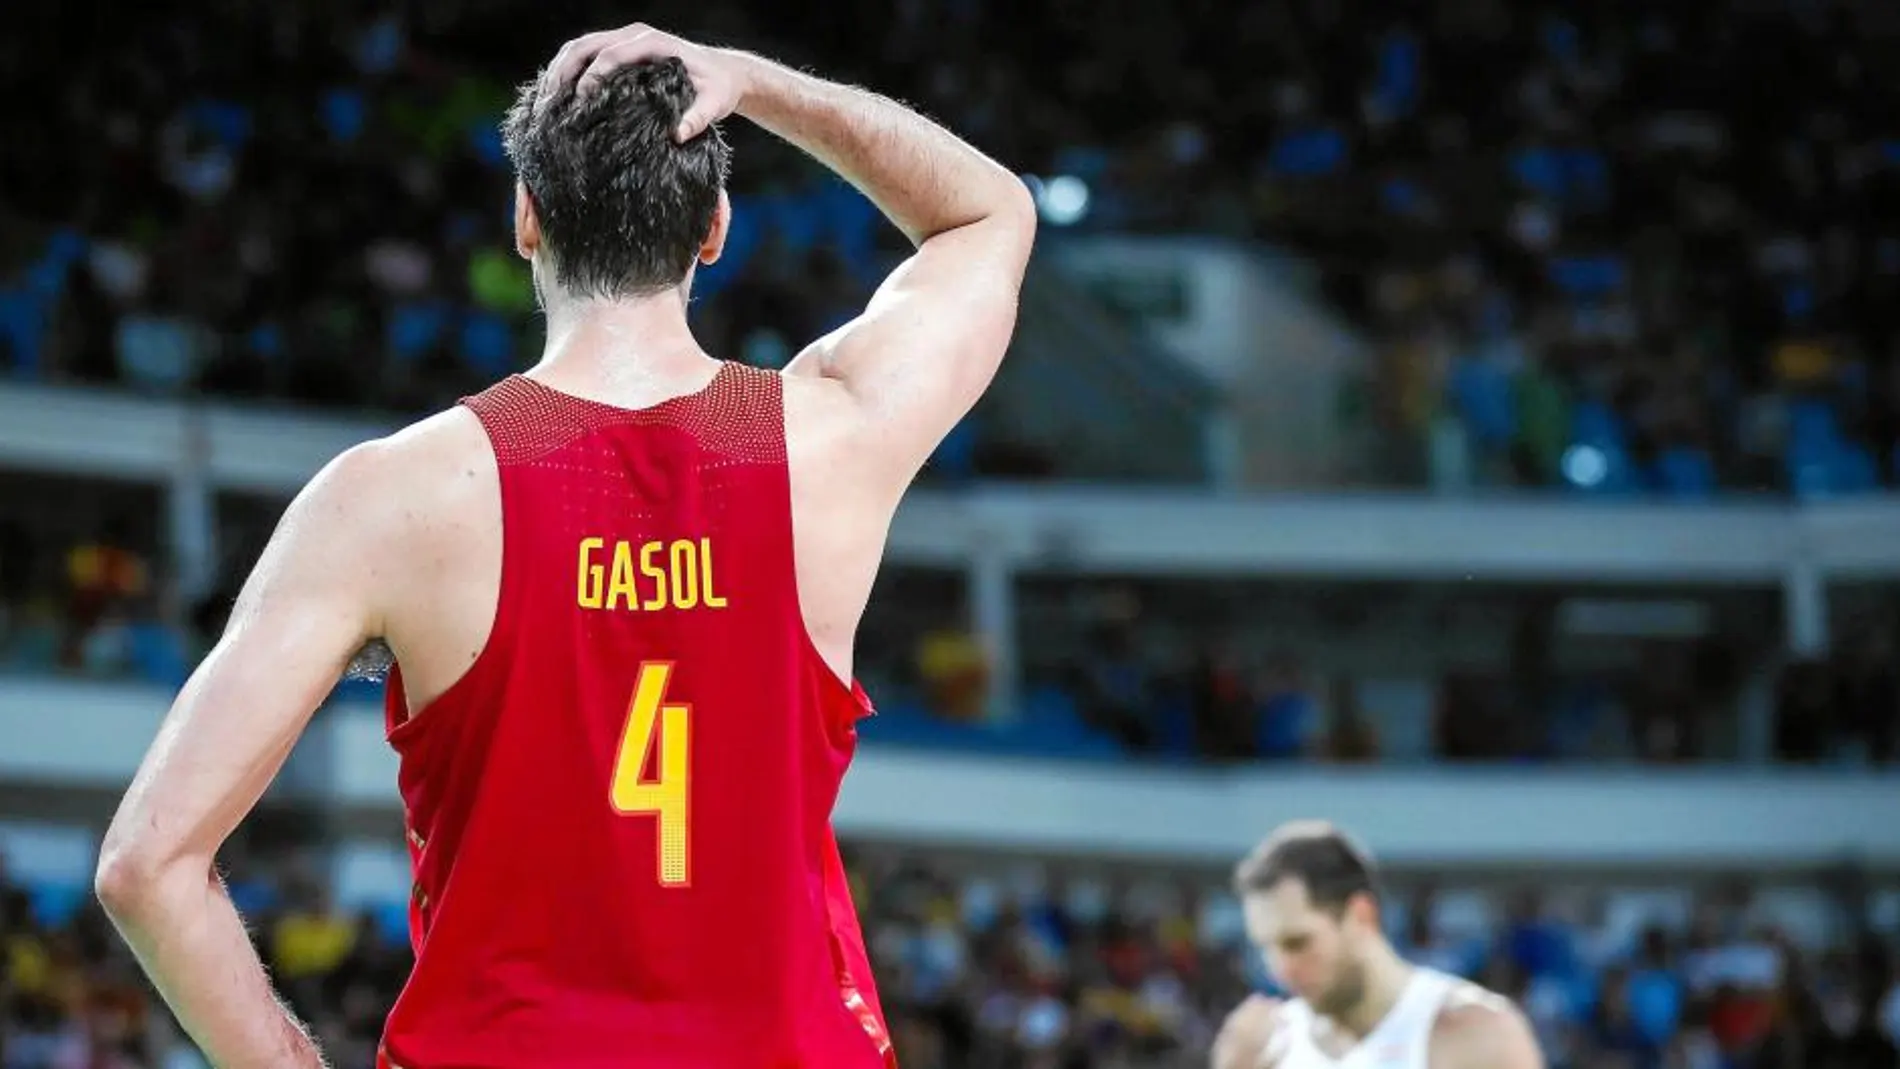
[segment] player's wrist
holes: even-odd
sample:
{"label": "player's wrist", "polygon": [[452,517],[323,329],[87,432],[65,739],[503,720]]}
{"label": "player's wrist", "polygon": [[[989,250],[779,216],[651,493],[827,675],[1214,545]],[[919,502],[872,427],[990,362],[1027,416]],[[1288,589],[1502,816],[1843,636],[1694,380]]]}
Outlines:
{"label": "player's wrist", "polygon": [[748,108],[768,97],[771,91],[771,75],[778,65],[754,53],[732,48],[721,48],[716,50],[728,68],[734,81],[735,99],[734,113],[751,118]]}

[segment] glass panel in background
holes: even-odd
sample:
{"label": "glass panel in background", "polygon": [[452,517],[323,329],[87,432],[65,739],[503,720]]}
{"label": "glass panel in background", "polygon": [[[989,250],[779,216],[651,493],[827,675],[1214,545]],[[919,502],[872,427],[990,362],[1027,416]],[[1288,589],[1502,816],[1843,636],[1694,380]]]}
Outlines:
{"label": "glass panel in background", "polygon": [[0,469],[0,670],[37,675],[58,673],[97,678],[113,678],[150,672],[174,676],[177,657],[164,650],[163,636],[180,614],[165,565],[164,496],[160,487],[141,482]]}

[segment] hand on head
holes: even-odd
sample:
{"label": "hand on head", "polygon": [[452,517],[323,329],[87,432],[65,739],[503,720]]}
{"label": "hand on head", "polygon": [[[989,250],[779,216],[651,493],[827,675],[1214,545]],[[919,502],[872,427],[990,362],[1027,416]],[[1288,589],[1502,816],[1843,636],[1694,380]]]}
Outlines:
{"label": "hand on head", "polygon": [[620,29],[590,33],[571,40],[562,47],[543,75],[544,98],[550,99],[569,87],[582,96],[594,91],[613,71],[629,65],[671,58],[682,62],[694,87],[695,97],[675,132],[676,139],[683,142],[697,136],[738,109],[744,93],[743,63],[732,53],[695,44],[638,22]]}

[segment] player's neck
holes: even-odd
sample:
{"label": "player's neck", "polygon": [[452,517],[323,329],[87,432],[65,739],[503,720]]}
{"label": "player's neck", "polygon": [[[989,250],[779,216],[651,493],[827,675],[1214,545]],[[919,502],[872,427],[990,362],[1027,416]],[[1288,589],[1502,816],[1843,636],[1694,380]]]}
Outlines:
{"label": "player's neck", "polygon": [[1374,948],[1365,966],[1365,994],[1356,1007],[1334,1020],[1334,1024],[1361,1039],[1372,1032],[1396,1005],[1412,975],[1412,967],[1402,959],[1388,946],[1382,944]]}
{"label": "player's neck", "polygon": [[536,370],[537,376],[604,382],[628,379],[647,380],[667,378],[678,372],[689,372],[708,359],[688,325],[683,298],[678,291],[644,297],[609,301],[550,300],[547,305],[547,338],[545,352]]}

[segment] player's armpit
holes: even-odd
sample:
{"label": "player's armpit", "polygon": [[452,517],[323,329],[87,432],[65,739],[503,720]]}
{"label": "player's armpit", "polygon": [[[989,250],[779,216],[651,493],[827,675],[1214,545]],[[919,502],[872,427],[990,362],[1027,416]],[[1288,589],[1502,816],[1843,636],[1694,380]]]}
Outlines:
{"label": "player's armpit", "polygon": [[931,237],[882,284],[861,316],[814,343],[787,368],[792,374],[816,374],[841,382],[860,414],[860,450],[875,480],[900,495],[949,431],[965,416],[994,378],[1014,332],[1020,290],[1035,233],[1034,206],[1026,190],[987,217]]}
{"label": "player's armpit", "polygon": [[1429,1059],[1429,1069],[1544,1069],[1545,1064],[1541,1050],[1529,1023],[1515,1006],[1500,996],[1489,996],[1447,1007],[1440,1012],[1433,1030]]}

